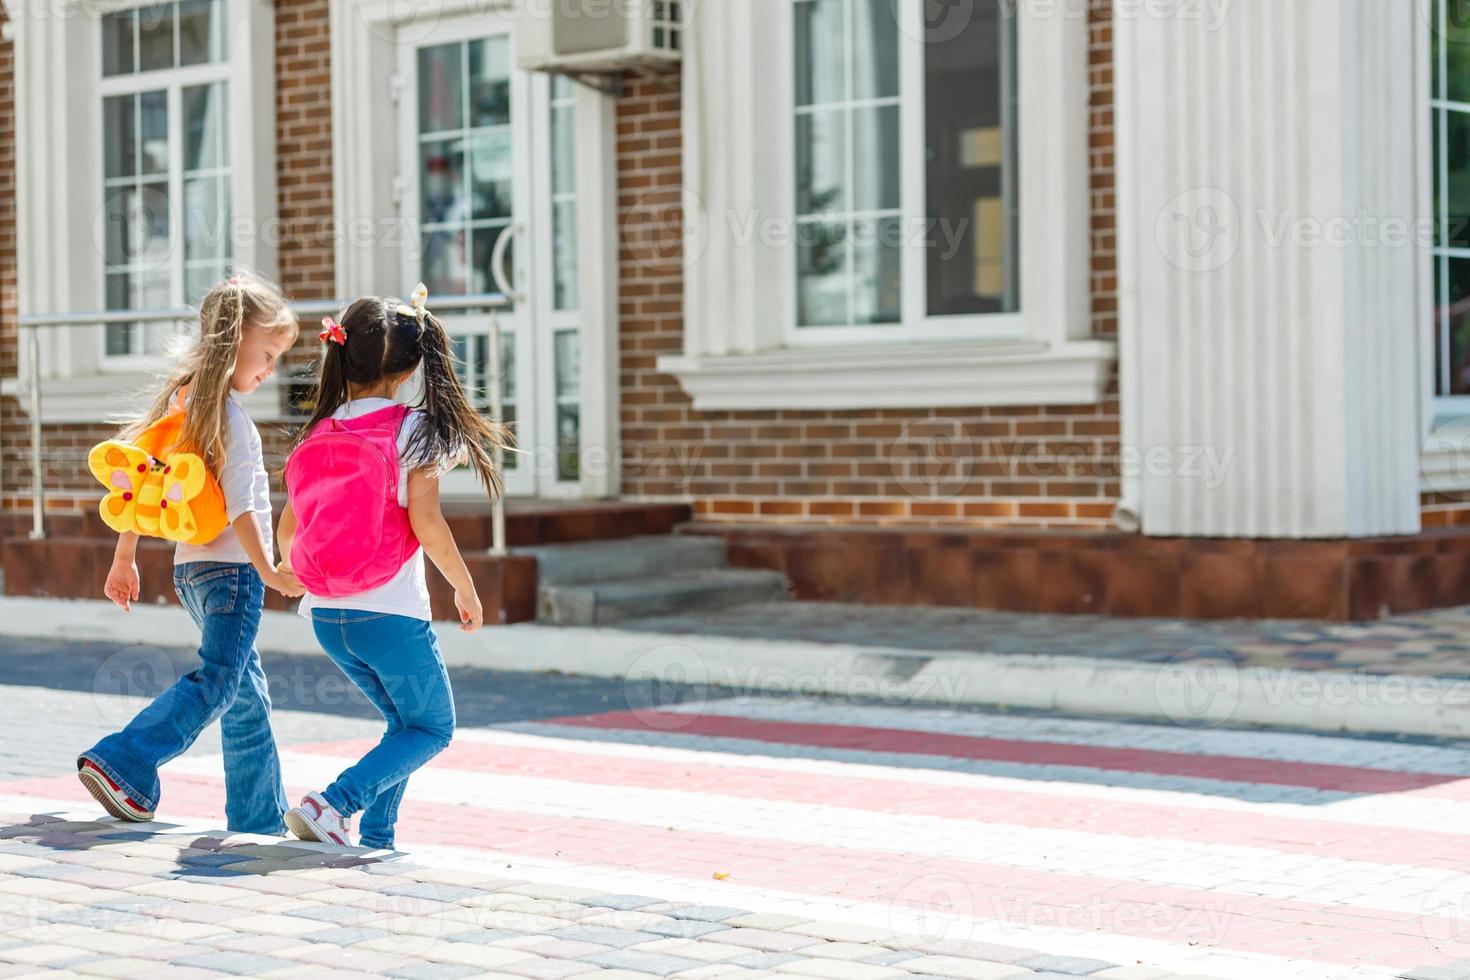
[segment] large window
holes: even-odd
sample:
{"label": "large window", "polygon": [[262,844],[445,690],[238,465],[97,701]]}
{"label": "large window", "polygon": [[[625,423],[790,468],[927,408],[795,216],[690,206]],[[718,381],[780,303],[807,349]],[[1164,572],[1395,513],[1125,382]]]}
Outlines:
{"label": "large window", "polygon": [[[104,267],[106,307],[111,310],[155,309],[193,303],[229,270],[231,259],[231,175],[228,121],[225,15],[222,0],[180,0],[112,13],[101,20],[103,61],[101,81],[104,159]],[[166,327],[116,324],[106,328],[105,353],[114,358],[159,353],[168,331]]]}
{"label": "large window", "polygon": [[1434,248],[1436,331],[1436,394],[1441,397],[1470,396],[1470,18],[1462,4],[1434,0],[1431,59],[1434,148],[1434,213],[1436,230]]}
{"label": "large window", "polygon": [[498,36],[421,48],[418,53],[420,173],[420,215],[423,246],[422,275],[431,295],[496,293],[491,267],[494,246],[511,222],[513,185],[509,36]]}
{"label": "large window", "polygon": [[960,326],[962,319],[1018,310],[1018,266],[1016,249],[1014,20],[1003,3],[979,2],[961,20],[952,11],[935,24],[923,21],[925,4],[895,6],[891,0],[794,0],[794,96],[796,323],[799,328]]}

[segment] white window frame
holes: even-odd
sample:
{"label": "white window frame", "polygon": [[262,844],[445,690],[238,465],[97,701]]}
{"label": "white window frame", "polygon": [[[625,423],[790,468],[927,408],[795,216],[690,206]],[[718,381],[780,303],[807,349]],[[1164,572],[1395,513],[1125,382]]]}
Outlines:
{"label": "white window frame", "polygon": [[[82,4],[63,12],[36,12],[20,4],[14,26],[17,171],[19,301],[22,314],[85,312],[105,309],[102,118],[103,92],[116,80],[101,78],[102,14],[149,4],[144,0],[130,0],[98,10]],[[231,152],[231,220],[248,231],[232,240],[232,264],[274,278],[277,273],[277,204],[275,162],[275,29],[273,0],[225,0],[228,61],[220,65],[194,66],[120,77],[132,81],[227,66],[228,140]],[[127,404],[125,394],[146,385],[164,359],[138,357],[120,374],[104,363],[105,330],[99,326],[42,330],[39,366],[46,422],[99,421],[99,405]],[[33,369],[22,344],[22,378]],[[270,419],[277,413],[264,404],[257,418]],[[77,379],[96,379],[97,383],[76,384]]]}
{"label": "white window frame", "polygon": [[[896,4],[892,9],[906,20],[897,32],[899,87],[898,96],[822,105],[818,111],[839,107],[853,109],[891,103],[899,107],[900,155],[900,201],[895,213],[862,213],[854,220],[877,222],[896,216],[903,230],[900,318],[895,324],[802,325],[799,321],[799,271],[795,251],[787,265],[788,308],[785,321],[787,343],[793,346],[925,341],[1012,340],[1024,337],[1024,321],[1019,312],[963,315],[932,315],[928,313],[928,267],[925,242],[934,240],[932,233],[919,234],[928,207],[925,157],[927,92],[923,35],[923,4]],[[782,209],[796,227],[794,121],[803,111],[792,98],[788,111],[792,172]],[[849,119],[846,186],[849,194],[854,193],[853,167],[856,159]],[[1002,124],[1007,131],[1003,139],[1012,140],[1015,122],[1006,99],[1002,109]],[[1002,73],[1009,73],[1013,54],[1007,44],[1002,51]],[[1015,157],[1008,152],[1005,180],[1014,178]],[[790,0],[789,16],[794,15],[797,4],[812,0]],[[1016,248],[1008,230],[1006,249]],[[851,202],[843,217],[852,215]]]}
{"label": "white window frame", "polygon": [[[214,63],[118,75],[102,78],[98,87],[98,100],[161,90],[165,93],[168,118],[168,156],[169,232],[172,245],[167,262],[170,267],[170,294],[166,305],[180,307],[186,304],[185,287],[189,262],[184,255],[185,209],[183,89],[223,82],[228,104],[231,73],[229,63]],[[166,356],[143,353],[108,354],[106,350],[106,328],[100,336],[99,365],[102,372],[135,373],[139,371],[158,371],[168,363]],[[229,162],[214,170],[229,174],[233,185],[233,163],[235,147],[227,139]],[[105,236],[106,211],[98,213],[102,225],[98,236]],[[103,294],[105,306],[107,265],[103,255]],[[231,241],[231,255],[224,261],[228,267],[234,264],[234,245]],[[232,228],[235,215],[232,198],[229,213]],[[138,182],[136,178],[124,178],[120,182]],[[162,325],[154,325],[151,329],[162,330]]]}
{"label": "white window frame", "polygon": [[[1088,80],[1089,30],[1085,4],[1058,5],[1039,15],[1019,4],[1017,34],[1020,311],[970,318],[970,324],[920,324],[912,312],[925,297],[905,275],[905,325],[795,328],[795,247],[759,231],[794,227],[794,183],[792,0],[745,0],[692,7],[684,64],[685,248],[686,305],[683,354],[659,358],[659,368],[676,376],[699,410],[829,409],[1099,403],[1105,394],[1116,356],[1115,343],[1092,338]],[[911,156],[922,143],[922,112],[909,112],[902,128]],[[905,180],[905,214],[922,212],[922,181]],[[905,72],[923,71],[909,40]],[[900,35],[918,37],[912,20]]]}

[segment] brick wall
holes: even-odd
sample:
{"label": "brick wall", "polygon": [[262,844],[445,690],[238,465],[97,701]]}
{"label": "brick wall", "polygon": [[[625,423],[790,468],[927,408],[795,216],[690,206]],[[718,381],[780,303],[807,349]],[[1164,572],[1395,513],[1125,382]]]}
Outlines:
{"label": "brick wall", "polygon": [[[631,79],[618,111],[621,324],[620,341],[625,492],[637,498],[691,497],[699,520],[711,522],[962,524],[968,526],[1105,527],[1120,490],[1117,469],[1119,431],[1116,384],[1102,405],[1079,407],[951,408],[924,410],[696,412],[674,378],[656,371],[656,358],[682,349],[682,278],[677,243],[668,242],[682,184],[678,88],[672,81]],[[1093,0],[1091,79],[1094,331],[1103,337],[1116,334],[1110,4]]]}
{"label": "brick wall", "polygon": [[[299,300],[334,297],[329,0],[276,0],[276,80],[278,216],[280,220],[279,279],[288,296]],[[12,46],[0,41],[0,377],[16,375],[15,311],[16,269],[14,190]],[[48,511],[64,513],[95,508],[94,482],[84,468],[85,454],[92,445],[114,433],[111,426],[101,425],[49,425],[44,428],[43,447]],[[14,399],[6,399],[3,406],[3,509],[29,508],[31,476],[28,420]],[[260,425],[270,468],[279,468],[289,436],[288,425]],[[302,341],[287,359],[287,368],[310,361],[317,352],[315,331],[304,330]]]}

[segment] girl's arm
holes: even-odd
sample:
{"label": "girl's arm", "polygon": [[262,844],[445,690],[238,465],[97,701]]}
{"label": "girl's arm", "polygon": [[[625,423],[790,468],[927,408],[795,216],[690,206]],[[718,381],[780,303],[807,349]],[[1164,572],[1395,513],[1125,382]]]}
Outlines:
{"label": "girl's arm", "polygon": [[281,570],[289,571],[291,549],[297,527],[297,523],[289,497],[284,506],[281,517],[277,527],[276,539],[277,545],[281,558],[277,568]]}
{"label": "girl's arm", "polygon": [[104,587],[104,594],[118,605],[126,612],[130,612],[130,602],[139,600],[140,592],[140,579],[136,563],[136,551],[139,535],[133,531],[120,534],[115,550],[114,559]]}
{"label": "girl's arm", "polygon": [[264,539],[254,511],[248,509],[231,523],[246,554],[266,585],[288,597],[296,597],[304,594],[304,589],[291,572],[278,570],[271,559],[266,554]]}
{"label": "girl's arm", "polygon": [[408,507],[411,526],[423,549],[455,591],[455,602],[461,617],[462,630],[473,633],[483,625],[483,611],[471,577],[440,507],[439,478],[428,471],[414,470],[409,474]]}

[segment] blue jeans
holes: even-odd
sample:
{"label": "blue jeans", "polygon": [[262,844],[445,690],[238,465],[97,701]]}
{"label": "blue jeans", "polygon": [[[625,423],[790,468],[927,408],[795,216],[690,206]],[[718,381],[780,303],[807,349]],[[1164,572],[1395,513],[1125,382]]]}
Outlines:
{"label": "blue jeans", "polygon": [[229,831],[281,836],[284,832],[283,814],[287,806],[277,748],[271,731],[268,683],[255,644],[265,596],[261,577],[249,564],[193,561],[174,568],[174,584],[181,601],[201,630],[200,666],[179,679],[133,719],[123,731],[104,738],[79,758],[92,761],[141,806],[153,810],[160,801],[159,767],[187,750],[209,724],[220,718]]}
{"label": "blue jeans", "polygon": [[344,609],[312,609],[314,632],[324,649],[352,683],[360,689],[388,723],[384,737],[359,762],[341,773],[321,795],[345,818],[362,811],[359,843],[365,847],[392,849],[398,809],[410,775],[448,746],[455,728],[455,711],[451,687],[433,628],[428,621],[396,615]]}

